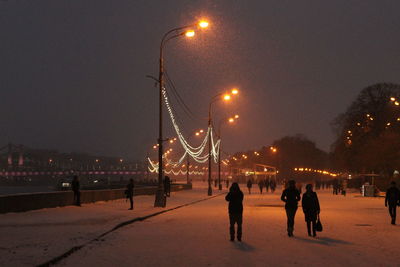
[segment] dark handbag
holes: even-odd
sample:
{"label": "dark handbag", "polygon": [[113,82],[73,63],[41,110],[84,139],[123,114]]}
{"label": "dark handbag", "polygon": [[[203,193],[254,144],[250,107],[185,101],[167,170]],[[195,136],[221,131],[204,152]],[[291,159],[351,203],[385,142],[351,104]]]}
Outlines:
{"label": "dark handbag", "polygon": [[318,214],[317,223],[316,221],[315,231],[320,232],[324,231],[323,230],[323,227],[321,222],[320,219],[319,215]]}

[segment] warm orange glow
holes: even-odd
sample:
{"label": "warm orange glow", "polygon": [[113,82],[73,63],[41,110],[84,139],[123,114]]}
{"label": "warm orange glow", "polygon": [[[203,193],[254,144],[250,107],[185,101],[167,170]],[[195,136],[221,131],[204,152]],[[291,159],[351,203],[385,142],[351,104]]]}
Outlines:
{"label": "warm orange glow", "polygon": [[202,129],[201,128],[199,132],[202,133],[205,131]]}
{"label": "warm orange glow", "polygon": [[233,118],[229,118],[228,121],[229,123],[233,123],[234,121],[234,119]]}
{"label": "warm orange glow", "polygon": [[153,149],[156,149],[157,147],[157,145],[155,145],[154,144]]}
{"label": "warm orange glow", "polygon": [[186,37],[190,37],[188,38],[194,37],[195,33],[193,30],[190,30],[185,33]]}
{"label": "warm orange glow", "polygon": [[123,161],[123,159],[120,159],[121,164]]}
{"label": "warm orange glow", "polygon": [[196,132],[195,135],[198,136],[201,134],[198,132]]}
{"label": "warm orange glow", "polygon": [[201,20],[198,24],[200,28],[204,28],[203,29],[208,27],[209,26],[209,22],[204,20]]}
{"label": "warm orange glow", "polygon": [[397,106],[399,106],[400,104],[397,100],[394,104]]}
{"label": "warm orange glow", "polygon": [[236,119],[240,118],[238,117],[240,116],[236,114],[234,117]]}
{"label": "warm orange glow", "polygon": [[225,101],[229,101],[231,98],[232,97],[228,94],[225,94],[223,97],[223,98]]}
{"label": "warm orange glow", "polygon": [[235,88],[231,90],[231,92],[234,96],[235,95],[239,93],[239,90]]}
{"label": "warm orange glow", "polygon": [[394,102],[396,100],[395,97],[391,97],[390,100]]}
{"label": "warm orange glow", "polygon": [[99,161],[99,159],[94,160],[98,163]]}
{"label": "warm orange glow", "polygon": [[172,139],[168,142],[173,143],[174,141]]}

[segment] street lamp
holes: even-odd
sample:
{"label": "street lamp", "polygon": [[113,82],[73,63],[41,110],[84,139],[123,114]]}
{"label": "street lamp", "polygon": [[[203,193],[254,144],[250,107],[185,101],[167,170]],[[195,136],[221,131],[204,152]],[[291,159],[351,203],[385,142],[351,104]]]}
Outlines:
{"label": "street lamp", "polygon": [[175,38],[183,36],[192,37],[194,36],[194,31],[191,29],[197,26],[201,28],[208,28],[208,22],[203,20],[197,24],[189,25],[181,27],[175,28],[165,33],[161,40],[160,48],[159,61],[159,77],[158,81],[159,87],[159,126],[158,149],[159,147],[158,156],[158,160],[159,164],[158,169],[158,187],[156,193],[154,207],[166,207],[166,198],[164,193],[163,182],[163,133],[162,126],[163,128],[162,117],[162,107],[164,87],[164,65],[163,50],[167,42]]}
{"label": "street lamp", "polygon": [[[219,100],[221,100],[221,96],[222,96],[222,100],[227,101],[231,100],[231,95],[237,95],[239,91],[237,91],[239,90],[235,88],[231,90],[231,94],[227,93],[223,92],[216,95],[212,98],[209,104],[208,117],[208,128],[210,129],[212,125],[212,104]],[[211,131],[209,135],[208,146],[208,195],[210,196],[212,195],[211,178],[211,174],[212,170],[211,165],[212,158],[211,151],[211,137],[212,133]]]}
{"label": "street lamp", "polygon": [[[219,190],[222,190],[221,177],[221,150],[222,152],[221,145],[221,141],[220,142],[219,146],[218,159],[218,186]],[[227,119],[226,118],[222,120],[219,122],[218,133],[218,139],[221,140],[221,128],[223,122],[227,122],[231,124],[234,123],[235,119],[239,118],[238,114],[233,117],[231,117]]]}

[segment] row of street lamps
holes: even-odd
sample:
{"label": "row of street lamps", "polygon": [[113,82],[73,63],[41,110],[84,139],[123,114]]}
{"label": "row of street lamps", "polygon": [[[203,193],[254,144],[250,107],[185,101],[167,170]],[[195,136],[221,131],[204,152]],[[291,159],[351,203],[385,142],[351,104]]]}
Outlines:
{"label": "row of street lamps", "polygon": [[[166,207],[166,198],[164,193],[163,184],[163,142],[168,140],[163,140],[163,105],[164,75],[164,50],[166,43],[172,39],[184,36],[191,38],[195,36],[194,28],[203,29],[208,28],[209,24],[205,19],[198,22],[198,23],[181,27],[175,28],[165,33],[161,40],[159,55],[159,76],[157,81],[159,86],[159,133],[157,145],[154,148],[158,147],[158,185],[154,205],[156,207]],[[210,130],[212,126],[212,104],[219,100],[229,101],[231,98],[239,93],[238,89],[234,88],[228,93],[221,93],[213,97],[209,103],[208,118],[208,126]],[[211,182],[211,159],[212,161],[211,139],[212,132],[210,132],[208,142],[209,142],[208,149],[208,195],[212,195]],[[228,122],[232,122],[239,117],[236,114],[236,118],[230,118]],[[188,154],[187,165],[189,169],[190,163]],[[218,176],[220,189],[221,189],[220,174]],[[219,158],[219,163],[218,172],[220,173],[220,155]],[[220,130],[217,135],[220,139]],[[219,154],[221,153],[220,146],[219,148]],[[200,131],[195,134],[200,135]],[[189,177],[187,177],[188,183],[189,181]]]}

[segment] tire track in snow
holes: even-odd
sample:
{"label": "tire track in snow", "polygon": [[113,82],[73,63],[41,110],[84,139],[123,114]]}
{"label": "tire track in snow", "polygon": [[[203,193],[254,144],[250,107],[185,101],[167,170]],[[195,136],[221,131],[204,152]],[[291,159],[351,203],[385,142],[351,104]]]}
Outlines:
{"label": "tire track in snow", "polygon": [[54,265],[58,263],[62,260],[65,259],[74,253],[78,251],[91,243],[95,241],[99,241],[103,237],[121,228],[136,222],[141,222],[153,217],[172,211],[208,200],[215,198],[226,193],[221,193],[214,196],[198,200],[184,204],[168,209],[153,213],[145,216],[139,217],[126,221],[120,223],[115,226],[111,229],[103,233],[97,237],[84,243],[84,244],[73,247],[64,253],[60,255],[55,257],[48,261],[44,263],[37,265],[37,267],[44,267]]}

